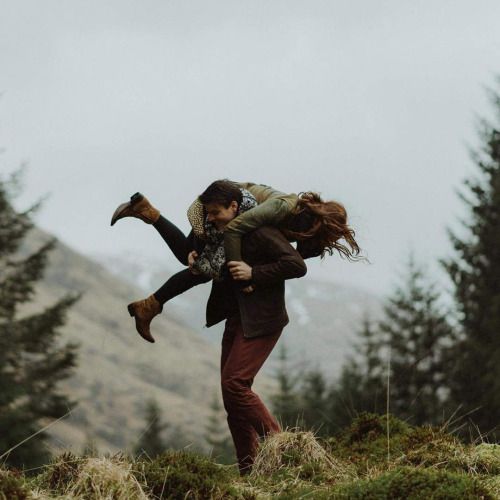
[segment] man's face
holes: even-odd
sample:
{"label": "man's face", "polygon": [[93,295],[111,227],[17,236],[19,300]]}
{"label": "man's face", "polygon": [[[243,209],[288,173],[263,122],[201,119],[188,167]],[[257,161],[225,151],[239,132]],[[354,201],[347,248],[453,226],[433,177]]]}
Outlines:
{"label": "man's face", "polygon": [[220,231],[224,230],[226,225],[233,219],[236,217],[238,210],[238,204],[236,201],[232,201],[230,205],[227,208],[220,204],[212,203],[205,205],[205,209],[207,214],[207,220],[215,225],[218,230]]}

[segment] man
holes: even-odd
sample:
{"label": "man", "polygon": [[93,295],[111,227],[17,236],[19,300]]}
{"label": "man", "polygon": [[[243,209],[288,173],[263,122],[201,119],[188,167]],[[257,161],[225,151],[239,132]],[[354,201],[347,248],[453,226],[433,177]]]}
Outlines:
{"label": "man", "polygon": [[[239,468],[242,475],[250,472],[259,438],[280,430],[278,423],[252,388],[254,378],[273,349],[288,321],[284,297],[284,280],[304,276],[307,270],[303,259],[277,228],[264,226],[244,236],[242,243],[243,261],[229,261],[228,266],[230,273],[223,281],[213,281],[212,289],[207,306],[207,327],[211,326],[225,319],[226,323],[222,341],[221,366],[221,378],[222,392],[228,423],[236,450]],[[210,221],[221,231],[238,214],[238,208],[233,183],[218,181],[210,186],[200,197]],[[238,286],[238,282],[245,282],[244,290]],[[190,264],[194,263],[191,256]]]}

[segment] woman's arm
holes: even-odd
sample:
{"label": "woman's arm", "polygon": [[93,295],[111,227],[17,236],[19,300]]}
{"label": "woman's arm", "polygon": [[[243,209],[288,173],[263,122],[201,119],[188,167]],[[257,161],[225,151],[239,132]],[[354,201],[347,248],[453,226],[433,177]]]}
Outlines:
{"label": "woman's arm", "polygon": [[294,193],[289,195],[283,195],[278,198],[271,198],[251,209],[241,214],[230,222],[226,227],[224,235],[224,241],[226,261],[241,261],[241,239],[243,235],[265,225],[269,225],[276,226],[281,224],[287,217],[291,215],[296,205],[298,198]]}

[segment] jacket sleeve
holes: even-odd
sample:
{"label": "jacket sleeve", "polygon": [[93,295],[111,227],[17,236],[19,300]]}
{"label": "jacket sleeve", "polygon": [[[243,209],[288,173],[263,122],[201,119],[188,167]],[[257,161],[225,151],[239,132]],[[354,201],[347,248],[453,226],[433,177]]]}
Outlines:
{"label": "jacket sleeve", "polygon": [[292,246],[278,229],[269,227],[254,232],[251,236],[257,238],[256,242],[265,253],[268,263],[264,264],[257,264],[252,267],[252,281],[257,286],[263,286],[273,284],[288,279],[299,278],[305,275],[307,271],[306,264],[300,255]]}
{"label": "jacket sleeve", "polygon": [[286,217],[290,215],[292,208],[290,202],[282,198],[273,198],[265,201],[261,204],[241,214],[230,222],[227,226],[224,235],[224,241],[226,261],[242,261],[241,250],[241,239],[243,235],[265,225],[279,225]]}

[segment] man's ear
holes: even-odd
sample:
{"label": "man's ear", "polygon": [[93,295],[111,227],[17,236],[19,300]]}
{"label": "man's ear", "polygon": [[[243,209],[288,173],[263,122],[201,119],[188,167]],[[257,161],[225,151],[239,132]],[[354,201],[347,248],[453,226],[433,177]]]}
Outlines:
{"label": "man's ear", "polygon": [[233,202],[232,200],[230,206],[236,214],[236,211],[237,213],[239,207],[238,206],[238,205],[237,201],[233,200]]}

